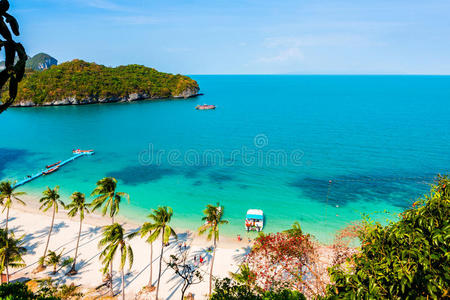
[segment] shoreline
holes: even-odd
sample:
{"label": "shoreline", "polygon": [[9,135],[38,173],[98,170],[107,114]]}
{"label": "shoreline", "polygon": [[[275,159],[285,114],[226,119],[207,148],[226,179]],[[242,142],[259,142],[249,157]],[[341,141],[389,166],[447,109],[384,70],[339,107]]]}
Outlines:
{"label": "shoreline", "polygon": [[[50,217],[53,214],[49,211],[45,212],[39,210],[39,202],[40,196],[27,194],[20,197],[26,204],[25,206],[15,203],[11,209],[22,212],[33,214],[37,212]],[[101,227],[111,224],[110,218],[107,215],[103,216],[97,211],[85,215],[83,222],[83,224],[96,227]],[[235,248],[243,245],[243,241],[237,241],[237,235],[233,237],[226,234],[221,234],[218,243],[221,247],[231,248]],[[127,230],[132,230],[139,227],[144,223],[141,221],[135,221],[128,217],[120,214],[115,217],[115,221],[123,226]],[[175,232],[182,234],[187,233],[191,235],[196,245],[200,245],[207,241],[206,237],[202,236],[199,236],[197,232],[188,228],[174,227]],[[63,219],[69,221],[78,222],[78,217],[70,218],[67,214],[67,210],[60,208],[58,212],[56,213],[55,218]],[[69,204],[66,200],[65,205]],[[247,240],[245,243],[249,244]]]}
{"label": "shoreline", "polygon": [[[80,285],[82,292],[88,297],[99,295],[95,288],[102,284],[103,276],[99,270],[102,268],[99,258],[100,250],[97,245],[102,233],[101,227],[111,224],[110,218],[95,214],[86,215],[83,224],[77,261],[78,274],[70,277],[65,275],[69,268],[62,269],[55,275],[50,274],[53,268],[49,267],[44,271],[36,274],[32,273],[36,267],[45,247],[51,220],[52,211],[43,212],[39,210],[39,203],[35,196],[26,195],[20,198],[28,205],[24,206],[14,202],[10,211],[9,228],[14,231],[16,237],[23,236],[27,252],[23,257],[26,263],[25,267],[10,270],[10,281],[46,278],[50,277],[60,283]],[[166,263],[170,255],[188,251],[189,258],[192,262],[194,256],[203,256],[205,261],[200,265],[200,270],[204,275],[204,280],[199,284],[191,286],[186,294],[193,293],[196,299],[207,299],[211,254],[207,249],[212,246],[212,241],[208,241],[194,232],[187,230],[181,230],[174,228],[178,236],[177,240],[171,238],[170,245],[164,248],[164,253],[160,295],[165,299],[176,299],[180,297],[180,281]],[[126,265],[126,296],[130,298],[136,297],[142,289],[148,284],[149,274],[149,260],[150,246],[138,235],[130,241],[134,254],[134,264],[130,270]],[[69,218],[66,210],[60,209],[55,215],[55,221],[48,249],[63,254],[63,259],[73,257],[79,230],[79,217]],[[220,237],[217,248],[217,255],[213,273],[215,277],[228,277],[230,272],[236,272],[245,256],[249,251],[251,244],[244,240],[240,242],[226,237]],[[153,244],[153,284],[156,284],[158,272],[159,254],[161,250],[161,242],[159,238]],[[114,286],[115,292],[120,294],[121,281],[117,267],[119,265],[118,254],[114,261]],[[115,221],[121,223],[126,231],[135,230],[141,225],[119,216]],[[5,217],[6,213],[2,213],[1,226],[4,226]],[[180,246],[186,242],[187,249],[181,250]]]}
{"label": "shoreline", "polygon": [[[102,267],[99,256],[101,250],[97,245],[102,233],[101,227],[111,224],[110,218],[99,215],[95,213],[86,215],[83,224],[77,261],[78,274],[70,277],[65,275],[69,268],[62,269],[55,275],[51,275],[51,267],[37,274],[33,273],[43,252],[48,235],[52,212],[45,212],[39,211],[39,198],[33,195],[25,195],[20,199],[25,202],[26,206],[19,205],[16,201],[10,211],[9,228],[14,231],[16,237],[24,236],[24,245],[27,249],[27,254],[23,255],[26,267],[10,270],[11,280],[41,279],[50,277],[60,283],[80,285],[81,290],[88,298],[100,296],[96,288],[102,284],[103,275],[99,271]],[[189,260],[193,263],[197,263],[194,257],[203,256],[204,262],[199,266],[205,280],[199,284],[193,285],[187,290],[186,295],[192,293],[196,299],[207,299],[211,254],[208,249],[212,246],[213,241],[207,241],[206,236],[199,236],[196,232],[174,228],[178,236],[178,240],[172,239],[169,246],[164,248],[164,253],[160,295],[164,299],[178,299],[181,295],[181,284],[179,279],[166,263],[170,255],[188,251]],[[134,254],[134,263],[131,269],[126,268],[125,284],[127,297],[137,299],[148,299],[149,295],[145,294],[137,297],[143,288],[148,284],[149,276],[149,262],[150,246],[138,235],[130,241]],[[217,278],[230,277],[229,272],[237,272],[241,264],[251,249],[252,243],[244,239],[240,241],[236,239],[221,235],[217,247],[213,275]],[[49,245],[49,250],[63,253],[63,259],[73,257],[79,230],[79,217],[69,218],[66,210],[60,209],[55,216],[55,223]],[[333,254],[332,247],[317,243],[317,248],[323,270],[330,264]],[[153,244],[153,285],[157,281],[159,254],[161,250],[161,240],[157,239]],[[120,216],[115,221],[121,223],[126,230],[136,230],[141,224]],[[114,261],[114,282],[115,292],[120,294],[121,280],[117,268],[119,261],[118,255]],[[4,225],[6,213],[2,213],[1,226]],[[186,242],[186,250],[179,247]]]}
{"label": "shoreline", "polygon": [[129,97],[125,99],[121,98],[116,98],[105,100],[96,99],[94,100],[88,99],[76,100],[76,101],[64,99],[60,100],[55,100],[51,102],[47,102],[40,104],[36,104],[31,101],[23,101],[16,104],[13,103],[10,107],[13,108],[19,108],[42,107],[67,106],[81,106],[93,104],[99,104],[122,103],[127,103],[147,101],[169,101],[184,100],[198,97],[205,95],[202,93],[198,93],[185,96],[176,96],[159,98],[143,97],[131,98]]}

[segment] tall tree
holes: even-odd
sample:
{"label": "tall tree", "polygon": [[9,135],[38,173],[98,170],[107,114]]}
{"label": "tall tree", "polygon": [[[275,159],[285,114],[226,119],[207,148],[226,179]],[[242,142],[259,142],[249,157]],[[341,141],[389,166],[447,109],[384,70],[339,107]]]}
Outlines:
{"label": "tall tree", "polygon": [[211,295],[212,289],[212,285],[213,269],[216,251],[217,243],[219,239],[219,229],[220,225],[227,224],[228,221],[222,219],[224,211],[223,205],[222,208],[218,202],[216,206],[208,204],[203,212],[205,216],[201,219],[206,223],[199,228],[199,234],[201,235],[208,232],[207,239],[209,240],[213,239],[213,254],[211,262],[210,272],[209,289],[209,295]]}
{"label": "tall tree", "polygon": [[173,228],[171,228],[169,224],[173,215],[173,209],[169,207],[166,206],[162,207],[158,207],[158,209],[153,209],[152,213],[148,217],[153,221],[147,225],[148,230],[154,230],[148,239],[151,242],[155,241],[158,236],[161,236],[161,249],[159,265],[159,269],[157,285],[156,294],[156,299],[158,299],[162,266],[163,255],[165,244],[168,244],[170,236],[174,236],[176,238],[177,236]]}
{"label": "tall tree", "polygon": [[91,196],[97,196],[91,203],[92,211],[95,211],[103,206],[102,211],[102,215],[105,216],[109,209],[109,215],[111,218],[111,224],[114,224],[114,217],[119,211],[121,199],[125,198],[129,201],[129,194],[122,192],[116,192],[117,184],[117,180],[112,177],[106,177],[96,182],[96,187],[91,194]]}
{"label": "tall tree", "polygon": [[[41,205],[39,209],[45,212],[52,208],[53,209],[51,225],[49,231],[47,240],[44,252],[42,257],[46,257],[50,239],[53,228],[55,215],[58,211],[60,206],[65,207],[64,202],[60,200],[59,190],[59,186],[57,186],[53,189],[48,188],[43,192],[43,196],[40,200]],[[45,260],[41,260],[38,268],[41,269],[45,268],[44,261]]]}
{"label": "tall tree", "polygon": [[[124,268],[127,261],[130,269],[133,264],[133,253],[129,240],[134,237],[136,233],[125,234],[123,227],[117,223],[114,224],[104,227],[103,232],[103,238],[99,242],[99,248],[103,248],[100,257],[104,266],[103,270],[104,274],[108,272],[108,268],[119,250],[120,252],[120,269],[122,280],[122,299],[125,299],[125,287]],[[111,272],[110,283],[110,290],[111,296],[114,296],[113,286],[112,281],[112,274]]]}
{"label": "tall tree", "polygon": [[[121,199],[125,198],[129,201],[129,194],[122,192],[116,192],[117,184],[117,180],[112,177],[106,177],[96,182],[96,188],[92,191],[91,196],[98,196],[91,202],[92,212],[102,207],[102,215],[105,216],[109,209],[109,215],[111,218],[111,224],[114,224],[114,216],[119,212]],[[113,263],[111,260],[110,271],[110,277],[112,278]]]}
{"label": "tall tree", "polygon": [[14,200],[23,205],[25,205],[25,202],[24,202],[20,199],[17,197],[26,194],[25,192],[15,192],[15,188],[13,183],[10,181],[2,181],[4,182],[0,182],[0,202],[3,206],[3,211],[6,209],[5,231],[7,234],[8,230],[9,213],[13,200]]}
{"label": "tall tree", "polygon": [[9,284],[9,267],[15,268],[20,267],[24,267],[25,265],[22,255],[26,253],[27,249],[23,245],[23,236],[16,239],[13,232],[8,233],[4,230],[0,229],[0,273],[3,273],[4,269],[6,272],[6,279]]}
{"label": "tall tree", "polygon": [[82,225],[85,215],[85,213],[89,213],[89,204],[85,200],[85,195],[80,192],[74,192],[71,197],[72,202],[68,204],[67,209],[69,209],[68,214],[71,218],[79,215],[80,220],[78,221],[80,222],[78,235],[75,252],[73,263],[71,268],[68,274],[73,275],[77,273],[76,267],[76,263],[78,252],[80,238],[82,229]]}
{"label": "tall tree", "polygon": [[156,238],[157,238],[158,234],[157,232],[155,235],[154,226],[151,222],[147,222],[142,225],[142,226],[139,232],[140,232],[142,238],[146,237],[147,236],[146,242],[150,244],[150,274],[148,286],[148,287],[151,291],[153,287],[153,281],[152,277],[153,271],[153,263],[152,265],[153,257],[153,243]]}

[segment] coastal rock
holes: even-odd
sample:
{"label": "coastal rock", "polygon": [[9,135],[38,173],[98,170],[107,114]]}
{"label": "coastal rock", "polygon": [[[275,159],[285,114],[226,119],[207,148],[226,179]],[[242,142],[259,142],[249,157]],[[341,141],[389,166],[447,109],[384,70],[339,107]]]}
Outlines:
{"label": "coastal rock", "polygon": [[180,93],[176,95],[174,95],[174,98],[188,98],[199,95],[198,94],[199,90],[198,88],[187,88]]}
{"label": "coastal rock", "polygon": [[[62,99],[45,102],[39,106],[51,106],[72,105],[78,105],[100,103],[128,102],[137,101],[147,100],[168,99],[172,98],[179,99],[184,99],[197,96],[199,91],[199,88],[188,88],[172,97],[167,97],[163,98],[159,97],[153,97],[145,93],[133,93],[123,97],[117,96],[113,96],[102,98],[94,97],[90,97],[82,99],[77,99],[74,97],[70,97]],[[23,100],[13,104],[12,107],[27,107],[38,106],[30,100]]]}

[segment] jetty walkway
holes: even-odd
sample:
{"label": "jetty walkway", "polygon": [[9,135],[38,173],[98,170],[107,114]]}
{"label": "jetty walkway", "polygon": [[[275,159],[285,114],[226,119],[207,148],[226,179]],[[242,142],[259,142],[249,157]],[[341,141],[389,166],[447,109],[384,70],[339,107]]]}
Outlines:
{"label": "jetty walkway", "polygon": [[[35,174],[28,177],[21,181],[17,182],[14,186],[14,188],[21,186],[43,175],[44,175],[45,172],[49,170],[49,168],[47,168]],[[61,167],[66,164],[73,161],[78,158],[84,156],[88,155],[92,155],[94,152],[92,151],[90,152],[86,152],[74,153],[74,155],[58,164],[59,165],[56,166]]]}

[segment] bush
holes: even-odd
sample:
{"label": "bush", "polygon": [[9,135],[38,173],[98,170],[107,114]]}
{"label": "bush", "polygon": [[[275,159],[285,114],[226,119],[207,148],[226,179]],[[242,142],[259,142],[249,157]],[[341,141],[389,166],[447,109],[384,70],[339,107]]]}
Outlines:
{"label": "bush", "polygon": [[385,226],[367,223],[360,236],[361,244],[361,251],[350,258],[350,270],[346,270],[339,265],[334,267],[330,270],[332,284],[327,287],[327,298],[354,299],[440,299],[448,296],[450,277],[450,257],[449,253],[450,235],[450,179],[446,176],[438,176],[436,182],[432,187],[430,194],[413,204],[412,208],[400,214],[400,220]]}
{"label": "bush", "polygon": [[59,300],[61,299],[51,296],[39,296],[30,291],[27,286],[23,283],[15,282],[17,283],[13,283],[5,284],[0,285],[0,300]]}
{"label": "bush", "polygon": [[256,290],[245,284],[239,283],[229,278],[224,279],[216,281],[214,291],[211,297],[211,300],[301,300],[306,299],[304,295],[297,291],[293,291],[285,289],[277,292],[272,291],[264,292],[259,292],[256,288]]}

